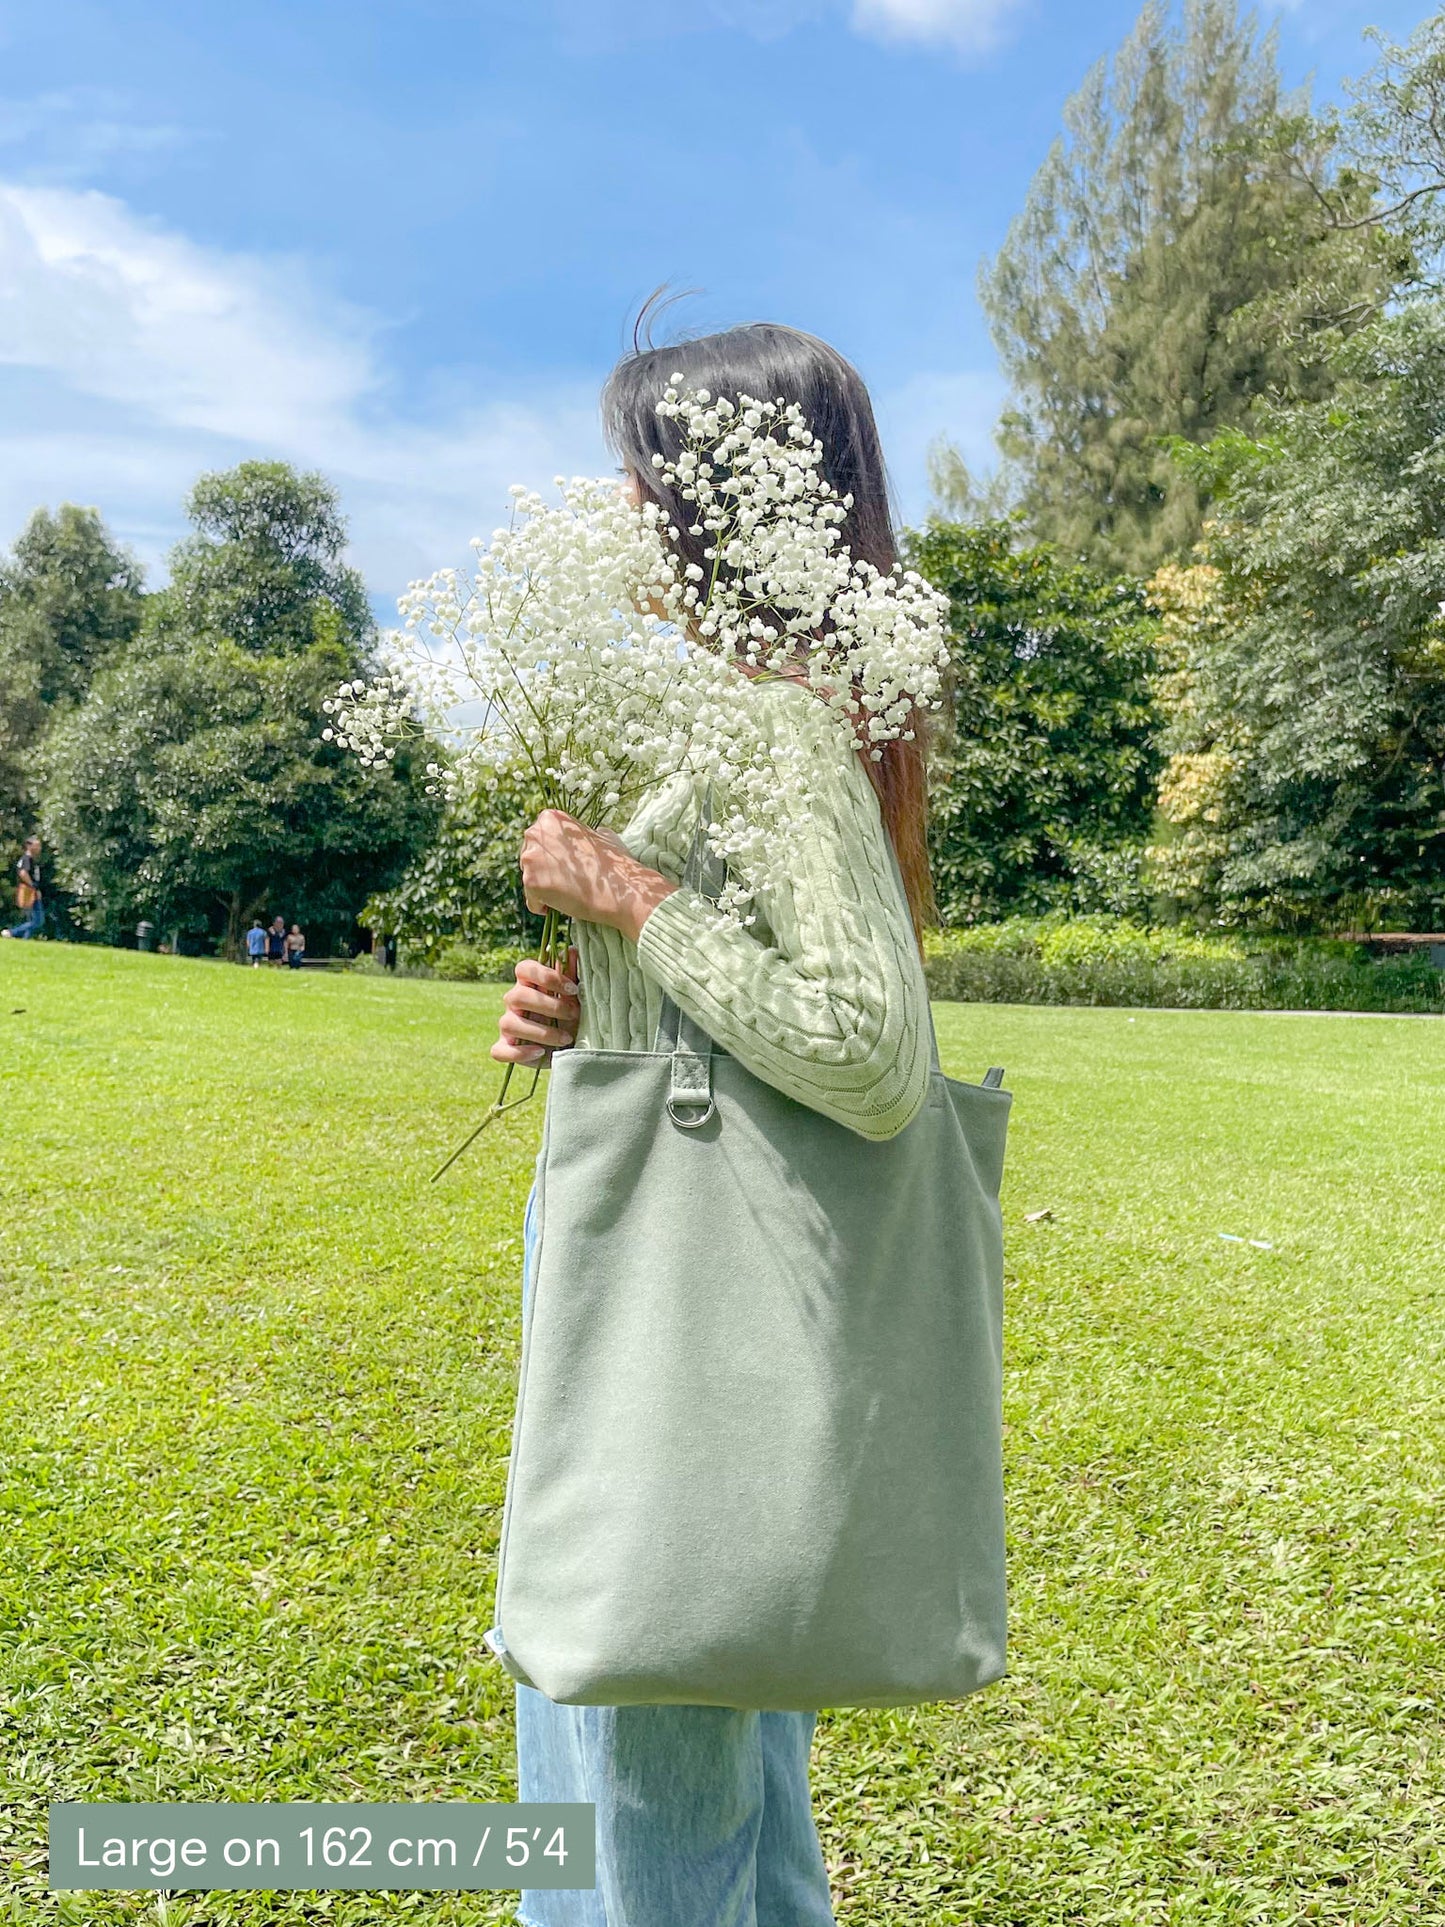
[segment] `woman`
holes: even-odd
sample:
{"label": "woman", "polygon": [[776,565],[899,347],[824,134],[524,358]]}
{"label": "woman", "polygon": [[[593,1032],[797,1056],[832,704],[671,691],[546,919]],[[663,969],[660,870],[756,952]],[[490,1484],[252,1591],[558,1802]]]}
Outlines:
{"label": "woman", "polygon": [[[879,764],[842,746],[798,845],[789,884],[758,896],[755,924],[745,929],[678,882],[698,822],[699,795],[683,778],[649,796],[622,836],[589,829],[559,810],[544,811],[526,832],[520,858],[527,902],[579,920],[568,974],[523,960],[505,1000],[493,1057],[526,1065],[575,1043],[614,1051],[651,1049],[664,991],[752,1073],[865,1137],[884,1140],[904,1129],[925,1101],[931,1041],[918,935],[934,912],[925,841],[922,741],[890,741]],[[524,1892],[518,1918],[534,1927],[819,1927],[834,1920],[807,1781],[814,1715],[696,1706],[585,1707],[558,1704],[517,1686],[519,1789],[522,1800],[595,1802],[599,1837],[596,1892]],[[855,370],[825,343],[787,328],[758,324],[659,350],[639,348],[614,370],[603,399],[606,427],[630,489],[658,500],[678,529],[685,561],[701,562],[702,539],[686,533],[690,514],[655,482],[654,454],[675,455],[674,431],[654,406],[675,370],[691,388],[796,401],[824,447],[827,479],[854,503],[842,536],[854,553],[886,571],[894,562],[885,473],[869,398]],[[814,696],[799,681],[757,679],[754,695],[778,744],[793,742]],[[524,1293],[531,1283],[535,1188],[525,1218]],[[891,840],[907,896],[900,898],[887,848]]]}

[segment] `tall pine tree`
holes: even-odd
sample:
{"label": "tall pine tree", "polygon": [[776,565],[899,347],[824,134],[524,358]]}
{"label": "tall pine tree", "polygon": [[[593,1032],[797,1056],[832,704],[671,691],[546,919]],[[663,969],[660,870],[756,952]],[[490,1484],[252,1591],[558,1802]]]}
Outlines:
{"label": "tall pine tree", "polygon": [[1374,180],[1341,165],[1338,130],[1283,93],[1274,40],[1231,0],[1188,0],[1176,26],[1162,0],[1150,0],[1115,60],[1101,62],[1065,109],[1065,130],[1038,174],[998,256],[982,273],[981,294],[1015,398],[998,431],[1032,534],[1110,569],[1144,572],[1197,539],[1203,508],[1197,482],[1170,462],[1171,438],[1197,444],[1245,421],[1257,396],[1307,400],[1327,391],[1329,353],[1342,328],[1370,317],[1411,268],[1402,238],[1374,221]]}

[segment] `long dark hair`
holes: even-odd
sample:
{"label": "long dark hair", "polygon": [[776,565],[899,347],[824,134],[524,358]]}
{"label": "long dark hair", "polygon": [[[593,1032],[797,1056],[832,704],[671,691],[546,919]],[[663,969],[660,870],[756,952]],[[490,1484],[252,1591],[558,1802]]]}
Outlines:
{"label": "long dark hair", "polygon": [[[682,448],[676,421],[659,416],[655,408],[673,373],[681,374],[686,388],[706,387],[713,395],[796,402],[824,451],[823,472],[840,497],[851,494],[854,503],[839,533],[852,553],[886,574],[897,560],[886,473],[871,402],[861,376],[843,356],[819,338],[779,324],[754,323],[657,348],[641,338],[646,308],[635,329],[633,349],[617,364],[602,393],[603,426],[611,448],[642,489],[670,517],[683,561],[703,565],[707,537],[688,533],[696,511],[657,479],[653,456],[673,460]],[[914,740],[889,740],[879,761],[861,752],[898,860],[917,942],[937,914],[927,848],[927,756],[930,717],[920,712],[913,717]]]}

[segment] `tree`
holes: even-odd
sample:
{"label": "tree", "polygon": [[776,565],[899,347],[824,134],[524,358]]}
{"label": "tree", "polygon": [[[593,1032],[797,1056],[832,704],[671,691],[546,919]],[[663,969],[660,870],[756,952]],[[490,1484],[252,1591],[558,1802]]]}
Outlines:
{"label": "tree", "polygon": [[98,667],[131,639],[141,619],[141,572],[133,559],[113,542],[96,510],[65,504],[56,513],[37,509],[18,539],[11,556],[0,563],[0,836],[9,845],[33,829],[39,808],[38,774],[45,738],[53,723],[83,698]]}
{"label": "tree", "polygon": [[1204,505],[1198,479],[1169,461],[1171,437],[1199,444],[1246,420],[1258,397],[1310,398],[1328,391],[1330,352],[1341,328],[1366,320],[1413,269],[1411,249],[1375,216],[1374,178],[1346,162],[1339,129],[1282,95],[1274,41],[1230,0],[1186,0],[1181,27],[1172,28],[1164,0],[1150,0],[1113,64],[1101,62],[1065,109],[1065,131],[1039,172],[996,260],[984,269],[980,291],[1015,398],[998,431],[1032,533],[1109,570],[1145,571],[1187,550],[1199,533]]}
{"label": "tree", "polygon": [[936,521],[910,538],[907,560],[950,597],[953,614],[953,694],[950,739],[935,760],[930,850],[943,918],[950,925],[1052,909],[1127,911],[1141,907],[1140,864],[1160,758],[1153,744],[1157,719],[1151,693],[1154,621],[1138,582],[1112,579],[1062,559],[1048,546],[1016,550],[1009,521],[966,528]]}
{"label": "tree", "polygon": [[203,475],[192,488],[185,507],[196,532],[173,551],[168,605],[156,618],[189,635],[224,635],[249,652],[272,655],[309,649],[314,639],[316,608],[329,604],[339,621],[341,635],[355,646],[366,646],[374,637],[374,624],[362,578],[343,562],[347,533],[334,490],[319,473],[298,473],[285,463],[248,461],[231,470]]}
{"label": "tree", "polygon": [[369,893],[394,881],[413,850],[430,836],[438,811],[409,755],[373,771],[322,738],[324,701],[342,680],[366,674],[371,667],[372,623],[358,576],[339,561],[345,536],[334,494],[318,476],[296,476],[278,464],[246,464],[228,475],[203,478],[189,501],[199,531],[174,553],[172,585],[150,601],[137,639],[98,674],[83,705],[54,732],[45,822],[85,924],[114,939],[142,915],[163,925],[210,931],[233,949],[247,920],[265,907],[308,922],[323,940],[345,934]]}
{"label": "tree", "polygon": [[1373,324],[1338,351],[1332,400],[1270,411],[1254,436],[1230,435],[1188,458],[1219,497],[1218,517],[1194,570],[1161,576],[1153,591],[1166,611],[1164,700],[1169,756],[1160,802],[1174,833],[1158,854],[1178,894],[1228,918],[1299,927],[1385,914],[1437,928],[1445,910],[1445,455],[1445,304],[1424,298]]}
{"label": "tree", "polygon": [[933,513],[936,520],[966,524],[1006,520],[1017,512],[1016,478],[1005,468],[978,478],[961,451],[945,435],[935,439],[927,450],[927,472]]}
{"label": "tree", "polygon": [[[1402,281],[1418,287],[1438,286],[1438,266],[1445,239],[1445,14],[1443,10],[1422,23],[1402,46],[1372,27],[1365,35],[1380,50],[1377,64],[1360,82],[1346,82],[1347,108],[1328,108],[1315,124],[1316,137],[1336,148],[1350,165],[1345,189],[1301,175],[1296,178],[1312,192],[1327,228],[1340,236],[1376,228],[1394,234],[1414,272],[1402,272]],[[1350,180],[1370,180],[1376,192],[1363,208],[1347,189]],[[1287,151],[1290,128],[1282,129]]]}
{"label": "tree", "polygon": [[412,951],[431,961],[450,942],[486,948],[516,944],[536,950],[544,920],[526,908],[518,866],[519,845],[536,809],[529,792],[503,778],[495,790],[477,789],[448,803],[433,841],[411,862],[399,884],[368,902],[361,921],[399,937]]}

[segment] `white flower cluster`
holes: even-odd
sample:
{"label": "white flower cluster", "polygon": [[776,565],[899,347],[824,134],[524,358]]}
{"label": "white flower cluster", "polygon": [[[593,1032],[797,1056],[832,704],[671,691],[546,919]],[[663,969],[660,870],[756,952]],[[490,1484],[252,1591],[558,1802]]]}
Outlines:
{"label": "white flower cluster", "polygon": [[636,510],[610,482],[558,479],[560,506],[514,485],[512,522],[479,551],[474,575],[448,569],[410,586],[400,603],[407,633],[392,635],[393,673],[343,685],[328,707],[336,720],[326,734],[373,764],[393,756],[397,739],[429,729],[456,750],[449,765],[428,767],[452,784],[493,779],[509,764],[528,770],[540,805],[561,807],[592,825],[613,821],[639,790],[681,768],[695,727],[706,717],[705,696],[725,686],[721,663],[680,648],[666,611],[679,600],[674,569],[660,535],[658,510]]}
{"label": "white flower cluster", "polygon": [[[674,465],[658,460],[659,473],[693,508],[692,534],[706,537],[707,571],[682,562],[675,531],[655,503],[635,503],[614,481],[558,478],[560,504],[514,485],[512,521],[478,551],[473,574],[447,570],[408,588],[388,674],[343,685],[327,707],[334,720],[325,734],[373,765],[394,757],[398,739],[428,733],[451,746],[449,762],[427,768],[448,791],[495,786],[503,770],[525,776],[540,807],[560,807],[592,826],[622,827],[645,791],[676,776],[712,785],[716,811],[711,845],[731,866],[720,908],[747,923],[751,897],[790,869],[791,831],[809,810],[816,754],[847,755],[911,734],[917,710],[937,706],[946,656],[942,599],[917,576],[899,569],[886,576],[849,554],[838,538],[850,506],[822,477],[822,451],[795,404],[713,400],[705,390],[681,391],[675,376],[658,409],[679,423],[684,448]],[[818,697],[795,744],[781,748],[763,732],[748,677],[784,674],[806,682]]]}
{"label": "white flower cluster", "polygon": [[886,575],[842,544],[839,531],[853,505],[852,496],[840,496],[823,475],[824,451],[797,403],[711,396],[706,389],[684,390],[675,375],[657,410],[676,423],[683,447],[675,461],[653,456],[655,474],[692,506],[691,535],[705,538],[704,567],[692,564],[682,600],[697,634],[712,646],[755,667],[805,677],[817,695],[853,722],[855,738],[877,760],[887,740],[912,737],[916,711],[938,707],[947,660],[947,598],[899,563]]}
{"label": "white flower cluster", "polygon": [[369,683],[359,678],[343,683],[334,698],[325,700],[322,710],[337,717],[337,722],[322,729],[322,738],[357,752],[363,765],[369,767],[394,759],[396,752],[395,738],[412,732],[405,726],[412,721],[412,690],[405,674],[381,675]]}

